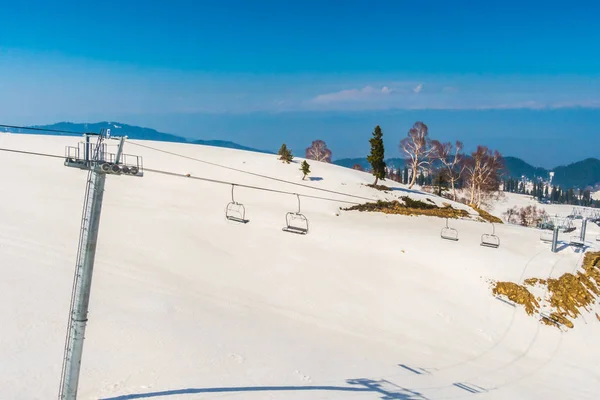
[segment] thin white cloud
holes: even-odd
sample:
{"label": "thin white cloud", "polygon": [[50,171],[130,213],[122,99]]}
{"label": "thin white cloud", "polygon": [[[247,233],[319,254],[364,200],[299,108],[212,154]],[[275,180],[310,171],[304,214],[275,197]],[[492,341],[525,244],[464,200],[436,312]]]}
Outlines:
{"label": "thin white cloud", "polygon": [[376,99],[382,96],[387,96],[393,93],[395,91],[387,86],[384,86],[379,89],[375,88],[369,85],[359,89],[349,89],[331,93],[321,94],[311,100],[316,103],[330,103],[350,101]]}
{"label": "thin white cloud", "polygon": [[332,110],[347,111],[404,109],[409,110],[485,110],[528,109],[532,110],[574,108],[600,108],[598,97],[589,86],[580,88],[574,93],[552,88],[507,81],[506,84],[493,81],[447,82],[430,82],[426,91],[423,82],[405,81],[403,82],[392,82],[383,86],[368,85],[358,89],[347,89],[319,95],[303,102],[304,109],[313,110]]}

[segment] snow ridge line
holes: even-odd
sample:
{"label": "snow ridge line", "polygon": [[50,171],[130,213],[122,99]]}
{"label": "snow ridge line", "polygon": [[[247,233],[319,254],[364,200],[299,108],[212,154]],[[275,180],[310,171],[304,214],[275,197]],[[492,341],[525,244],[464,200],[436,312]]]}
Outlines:
{"label": "snow ridge line", "polygon": [[198,176],[194,176],[178,173],[160,170],[157,170],[148,168],[144,168],[144,171],[168,175],[171,176],[181,177],[209,182],[213,183],[231,185],[250,189],[259,190],[281,194],[296,195],[308,198],[351,204],[357,205],[361,203],[359,203],[336,199],[318,196],[304,194],[273,189],[258,186],[248,185],[202,177]]}
{"label": "snow ridge line", "polygon": [[[197,176],[189,176],[184,174],[148,168],[144,168],[144,171],[168,175],[171,176],[182,177],[214,183],[232,185],[257,190],[266,191],[276,193],[301,196],[307,198],[357,205],[361,203],[318,196],[304,194],[273,189],[258,186],[248,185]],[[12,152],[15,153],[63,159],[64,156],[20,150],[0,148],[0,151]],[[326,189],[312,188],[318,190],[324,190]],[[347,195],[350,196],[357,197],[359,196]]]}
{"label": "snow ridge line", "polygon": [[374,199],[350,194],[333,190],[315,187],[270,176],[256,173],[220,164],[211,162],[193,157],[184,155],[177,153],[163,150],[131,141],[128,141],[127,143],[167,154],[199,162],[218,167],[267,179],[289,184],[307,188],[350,197],[368,201],[373,201]]}

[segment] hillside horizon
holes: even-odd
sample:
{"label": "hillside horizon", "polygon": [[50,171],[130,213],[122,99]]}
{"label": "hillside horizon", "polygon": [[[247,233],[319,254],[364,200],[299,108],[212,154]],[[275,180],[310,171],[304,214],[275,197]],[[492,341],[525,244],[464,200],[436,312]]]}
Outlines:
{"label": "hillside horizon", "polygon": [[[104,128],[121,131],[132,139],[149,140],[206,145],[265,153],[275,154],[280,144],[276,144],[273,150],[260,149],[250,146],[243,145],[229,140],[209,140],[197,138],[187,138],[176,134],[161,132],[155,129],[111,121],[90,122],[77,122],[63,121],[52,124],[27,126],[32,128],[47,129],[72,132],[73,135],[88,132],[98,132]],[[519,157],[504,155],[508,177],[517,178],[524,176],[530,179],[542,178],[546,179],[551,171],[555,173],[553,183],[567,188],[572,187],[580,188],[597,186],[600,182],[600,159],[591,157],[567,164],[562,164],[549,169],[533,165]],[[364,168],[368,167],[366,156],[362,157],[355,157],[333,158],[332,163],[350,168],[357,163]],[[404,168],[406,158],[400,157],[385,158],[388,164],[397,168]],[[4,131],[8,132],[32,134],[45,134],[41,131],[33,132],[27,132],[20,129],[13,129],[5,128]],[[298,157],[304,157],[304,149],[299,152],[291,150]],[[61,134],[59,131],[54,134]]]}

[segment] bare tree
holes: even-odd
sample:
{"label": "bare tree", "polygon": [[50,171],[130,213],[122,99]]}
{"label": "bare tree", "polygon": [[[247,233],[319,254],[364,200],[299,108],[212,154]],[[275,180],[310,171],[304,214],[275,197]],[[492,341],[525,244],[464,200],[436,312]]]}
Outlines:
{"label": "bare tree", "polygon": [[442,164],[441,171],[450,183],[452,191],[453,199],[455,202],[457,199],[456,188],[456,184],[460,179],[465,169],[463,149],[463,143],[459,141],[456,141],[454,147],[451,142],[442,143],[434,139],[431,143],[432,151],[431,157]]}
{"label": "bare tree", "polygon": [[477,149],[465,163],[465,170],[470,192],[470,204],[474,204],[479,207],[483,201],[483,192],[491,192],[498,189],[500,182],[501,171],[503,167],[503,161],[502,157],[498,151],[493,151],[486,147],[479,145]]}
{"label": "bare tree", "polygon": [[353,165],[352,169],[362,171],[364,171],[364,168],[359,164],[357,163]]}
{"label": "bare tree", "polygon": [[408,133],[407,137],[401,140],[400,145],[400,149],[406,153],[410,157],[409,164],[412,171],[412,178],[409,184],[409,189],[413,187],[417,178],[418,172],[423,170],[425,166],[429,165],[432,152],[432,148],[428,134],[428,127],[421,121],[415,123]]}
{"label": "bare tree", "polygon": [[529,206],[518,208],[520,207],[515,206],[506,210],[504,214],[505,220],[509,223],[517,224],[528,227],[535,227],[539,225],[548,215],[545,210],[539,209],[534,205],[529,205]]}
{"label": "bare tree", "polygon": [[517,206],[513,206],[512,208],[508,208],[503,214],[504,217],[506,222],[513,224],[517,223],[517,217],[519,214],[519,210]]}
{"label": "bare tree", "polygon": [[327,147],[326,143],[322,140],[316,140],[312,142],[311,146],[306,149],[306,156],[305,158],[328,163],[331,163],[332,152]]}

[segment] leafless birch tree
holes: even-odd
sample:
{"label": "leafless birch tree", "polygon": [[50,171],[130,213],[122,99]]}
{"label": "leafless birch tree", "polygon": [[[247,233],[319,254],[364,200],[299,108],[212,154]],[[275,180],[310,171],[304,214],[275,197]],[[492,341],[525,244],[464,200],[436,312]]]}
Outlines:
{"label": "leafless birch tree", "polygon": [[415,123],[408,133],[407,137],[401,140],[400,145],[400,149],[408,155],[409,159],[409,165],[412,170],[412,178],[409,184],[409,189],[413,187],[416,181],[419,171],[421,171],[430,164],[430,157],[433,151],[428,133],[428,127],[422,122],[420,121]]}
{"label": "leafless birch tree", "polygon": [[456,141],[454,147],[451,142],[442,143],[436,140],[431,141],[432,153],[432,158],[439,161],[442,164],[441,171],[447,178],[451,185],[453,200],[457,201],[456,184],[460,179],[465,169],[463,149],[463,143],[459,141]]}
{"label": "leafless birch tree", "polygon": [[502,157],[498,151],[493,151],[484,146],[479,145],[474,153],[472,153],[470,158],[466,160],[465,167],[466,176],[470,192],[470,203],[480,207],[483,199],[484,192],[491,192],[498,189],[503,162]]}
{"label": "leafless birch tree", "polygon": [[322,140],[316,140],[312,142],[311,146],[306,149],[306,156],[305,158],[323,162],[331,163],[332,154],[331,150],[327,148],[326,143]]}

